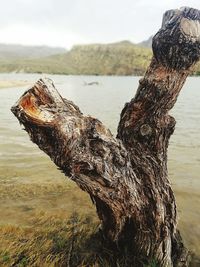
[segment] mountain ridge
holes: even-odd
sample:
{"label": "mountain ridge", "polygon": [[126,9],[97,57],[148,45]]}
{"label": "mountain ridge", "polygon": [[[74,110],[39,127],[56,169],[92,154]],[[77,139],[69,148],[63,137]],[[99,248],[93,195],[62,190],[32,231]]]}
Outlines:
{"label": "mountain ridge", "polygon": [[81,74],[90,75],[139,75],[143,74],[151,58],[151,50],[146,48],[141,47],[126,40],[115,43],[105,44],[97,44],[77,45],[73,46],[71,50],[65,53],[40,58],[30,59],[32,58],[20,59],[14,59],[7,62],[0,59],[0,72],[32,72],[45,73],[68,74],[77,75]]}
{"label": "mountain ridge", "polygon": [[[29,57],[23,58],[11,58],[7,59],[1,58],[1,52],[0,55],[0,72],[15,72],[56,74],[77,75],[143,75],[150,62],[152,55],[151,45],[152,37],[151,37],[145,41],[138,44],[135,44],[127,40],[114,43],[104,44],[96,43],[98,44],[74,45],[69,51],[52,55],[34,58]],[[198,63],[196,70],[193,74],[200,75],[200,63]]]}
{"label": "mountain ridge", "polygon": [[45,45],[36,46],[30,45],[12,44],[0,43],[0,60],[5,60],[24,59],[32,59],[37,58],[50,56],[52,55],[65,53],[68,51],[64,48],[60,47],[53,47]]}

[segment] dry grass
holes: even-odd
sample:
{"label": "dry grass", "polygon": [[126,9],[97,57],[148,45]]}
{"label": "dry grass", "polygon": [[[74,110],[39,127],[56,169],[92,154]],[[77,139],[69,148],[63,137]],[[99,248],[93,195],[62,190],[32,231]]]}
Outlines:
{"label": "dry grass", "polygon": [[129,266],[127,262],[135,260],[126,255],[125,251],[115,254],[106,248],[105,241],[102,244],[102,237],[98,229],[99,224],[94,207],[91,203],[89,197],[70,181],[59,180],[55,183],[48,181],[38,184],[30,183],[26,184],[10,181],[10,183],[2,181],[0,189],[0,210],[1,214],[0,221],[0,267],[23,267],[27,266],[40,267],[69,267],[81,267],[92,266],[97,267],[116,266],[120,267]]}
{"label": "dry grass", "polygon": [[[130,254],[127,254],[127,250],[117,251],[109,250],[103,242],[99,228],[99,224],[95,219],[90,216],[81,217],[76,213],[74,213],[68,217],[61,214],[50,214],[43,212],[41,212],[33,217],[28,227],[21,227],[10,225],[5,225],[0,227],[0,267],[23,267],[27,266],[34,267],[103,267],[120,267],[139,266],[134,264],[135,260]],[[145,265],[144,263],[144,267],[158,267],[154,261],[152,263]]]}
{"label": "dry grass", "polygon": [[[0,210],[1,214],[0,221],[0,266],[5,267],[23,267],[27,266],[40,267],[76,267],[93,266],[98,267],[115,266],[119,267],[134,266],[127,263],[130,259],[125,252],[115,255],[103,245],[98,230],[99,222],[96,215],[95,209],[86,193],[82,192],[75,184],[65,179],[49,180],[45,179],[42,183],[34,182],[31,179],[27,182],[17,180],[1,180],[0,193]],[[186,192],[181,192],[177,191],[177,198],[179,205],[180,213],[180,229],[189,247],[199,254],[198,215],[191,214],[190,205],[199,205],[198,195],[193,194],[192,196]],[[200,266],[199,259],[195,258],[191,266],[195,267]],[[157,266],[153,261],[150,266]],[[113,257],[118,262],[113,263]]]}
{"label": "dry grass", "polygon": [[[50,214],[45,212],[40,212],[34,216],[29,222],[29,226],[22,227],[11,225],[4,225],[0,226],[0,267],[23,267],[27,266],[34,267],[84,267],[88,266],[95,267],[119,267],[138,266],[136,265],[131,265],[129,261],[133,262],[129,255],[127,256],[125,251],[122,251],[121,254],[115,254],[102,245],[102,239],[98,229],[99,225],[97,221],[92,216],[80,216],[76,213],[74,213],[70,216],[63,215],[63,213]],[[199,266],[199,260],[195,257],[190,267],[195,267]],[[153,260],[150,264],[144,265],[144,267],[158,267]]]}
{"label": "dry grass", "polygon": [[0,227],[0,266],[4,267],[13,266],[49,266],[69,266],[84,266],[86,260],[90,255],[91,251],[87,252],[87,242],[96,231],[97,225],[93,222],[91,217],[87,216],[81,218],[75,213],[70,217],[63,216],[62,214],[51,215],[47,213],[42,212],[34,216],[30,223],[30,227],[20,227],[12,225],[5,225]]}

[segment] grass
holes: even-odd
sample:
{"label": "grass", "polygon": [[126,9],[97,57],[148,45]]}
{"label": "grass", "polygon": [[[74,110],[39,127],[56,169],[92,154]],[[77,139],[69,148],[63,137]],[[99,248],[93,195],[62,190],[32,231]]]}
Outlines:
{"label": "grass", "polygon": [[[0,247],[0,267],[7,267],[12,266],[21,267],[30,266],[37,267],[35,266],[48,267],[52,266],[67,267],[84,267],[88,266],[101,267],[111,266],[120,267],[136,266],[138,265],[133,265],[134,259],[127,254],[125,250],[116,254],[102,245],[102,238],[99,229],[99,223],[90,216],[86,216],[82,217],[75,213],[68,217],[56,214],[52,215],[45,212],[41,212],[32,219],[29,227],[21,227],[10,225],[5,225],[0,227],[0,234],[1,238]],[[153,262],[148,265],[144,267],[156,267],[155,263]]]}
{"label": "grass", "polygon": [[30,226],[25,228],[12,226],[9,225],[0,227],[0,234],[1,238],[0,249],[0,266],[4,267],[9,266],[61,266],[106,266],[110,266],[109,263],[110,252],[102,247],[101,240],[98,235],[98,223],[93,221],[93,219],[89,216],[81,217],[76,213],[72,214],[69,218],[61,215],[50,215],[47,213],[40,213],[33,218]]}
{"label": "grass", "polygon": [[[82,192],[76,185],[62,177],[55,179],[52,177],[47,179],[44,172],[43,182],[38,183],[42,179],[40,176],[34,179],[29,176],[29,182],[21,180],[21,178],[1,180],[0,197],[1,216],[0,221],[0,266],[5,267],[23,267],[27,266],[34,267],[68,267],[84,267],[88,266],[103,267],[115,267],[138,266],[131,264],[136,260],[128,253],[126,248],[120,252],[114,253],[108,249],[103,241],[99,231],[99,222],[94,209],[89,198],[86,193]],[[143,267],[157,267],[156,262],[153,260]],[[194,257],[192,267],[199,267],[199,259]],[[181,199],[180,203],[184,203],[182,198],[187,196],[184,192],[183,197],[180,193],[176,196]],[[188,234],[188,227],[182,228],[182,232]],[[192,231],[199,226],[194,224]],[[196,247],[199,241],[197,240],[193,247]],[[187,198],[188,206],[190,203]]]}
{"label": "grass", "polygon": [[[20,168],[15,170],[16,174],[12,168],[6,169],[4,164],[4,170],[0,171],[0,266],[5,267],[32,266],[43,267],[61,267],[74,266],[117,267],[134,266],[129,263],[136,261],[127,252],[126,247],[121,253],[113,254],[102,241],[99,231],[99,222],[94,208],[87,194],[80,190],[76,185],[61,174],[52,166],[45,162],[46,172],[43,168],[40,160],[41,167],[36,170]],[[178,191],[176,187],[177,201],[179,205],[181,222],[179,227],[183,236],[187,242],[188,247],[196,250],[199,256],[199,235],[198,231],[199,227],[199,218],[197,213],[193,214],[199,208],[199,194]],[[197,267],[200,263],[199,259],[194,257],[191,267]],[[157,267],[153,260],[147,264],[143,267]],[[116,259],[115,263],[112,259]]]}
{"label": "grass", "polygon": [[[0,225],[0,267],[29,267],[84,267],[88,266],[95,267],[138,267],[134,263],[135,259],[130,256],[126,251],[126,249],[123,251],[115,253],[111,251],[104,245],[99,229],[99,223],[94,217],[89,215],[85,216],[81,216],[75,212],[68,216],[67,216],[62,213],[51,214],[47,212],[42,212],[35,214],[29,222],[29,225],[25,227],[12,225]],[[159,267],[156,262],[153,260],[146,264],[142,265],[145,267]],[[199,261],[196,257],[190,267],[198,267]]]}
{"label": "grass", "polygon": [[70,261],[70,266],[83,266],[85,259],[91,256],[86,250],[87,246],[86,246],[88,239],[96,232],[97,225],[93,223],[91,218],[89,216],[84,218],[79,217],[76,213],[72,214],[69,218],[61,215],[52,215],[43,212],[36,215],[32,220],[29,227],[20,227],[12,225],[5,225],[0,227],[0,234],[1,238],[0,247],[0,266],[66,266]]}

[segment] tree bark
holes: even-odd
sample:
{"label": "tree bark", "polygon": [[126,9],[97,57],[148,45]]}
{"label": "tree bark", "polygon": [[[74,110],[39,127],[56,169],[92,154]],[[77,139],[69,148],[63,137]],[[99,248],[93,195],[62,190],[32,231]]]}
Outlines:
{"label": "tree bark", "polygon": [[188,254],[184,246],[180,235],[177,229],[177,216],[175,198],[168,179],[167,164],[167,150],[169,139],[175,129],[175,119],[168,114],[169,110],[173,107],[186,78],[200,57],[200,11],[190,8],[184,8],[180,10],[171,10],[166,12],[163,17],[162,27],[153,38],[153,57],[150,65],[140,83],[135,97],[126,105],[122,111],[116,139],[111,133],[100,121],[89,116],[84,116],[76,105],[70,101],[62,98],[50,79],[41,79],[19,99],[17,103],[12,107],[12,111],[24,126],[32,141],[38,145],[55,163],[64,173],[77,183],[80,188],[88,193],[96,207],[98,215],[101,221],[104,238],[119,247],[127,246],[134,256],[144,260],[155,259],[160,267],[175,266],[187,266]]}

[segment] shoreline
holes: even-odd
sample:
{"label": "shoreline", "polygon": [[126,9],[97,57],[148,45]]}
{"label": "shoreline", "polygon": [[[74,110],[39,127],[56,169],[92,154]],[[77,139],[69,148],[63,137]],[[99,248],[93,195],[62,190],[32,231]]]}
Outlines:
{"label": "shoreline", "polygon": [[0,89],[10,88],[14,87],[23,86],[30,85],[30,81],[16,80],[11,81],[7,80],[0,80]]}

